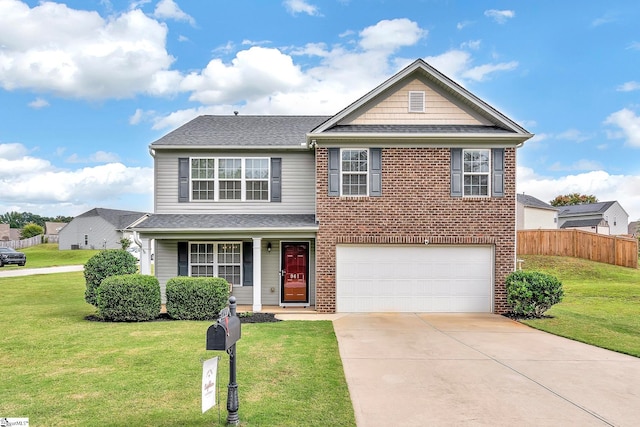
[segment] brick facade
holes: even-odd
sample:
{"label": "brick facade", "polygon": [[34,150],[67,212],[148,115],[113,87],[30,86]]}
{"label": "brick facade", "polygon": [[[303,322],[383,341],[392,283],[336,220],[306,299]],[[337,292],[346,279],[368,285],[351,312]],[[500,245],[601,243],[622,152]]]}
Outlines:
{"label": "brick facade", "polygon": [[506,276],[515,269],[515,181],[516,171],[515,148],[505,148],[505,197],[451,198],[450,191],[450,148],[382,148],[382,197],[328,197],[328,148],[317,148],[316,155],[317,193],[316,198],[319,229],[317,236],[316,310],[320,312],[336,312],[336,243],[381,244],[423,244],[426,239],[431,244],[493,245],[495,250],[494,283],[494,309],[497,314],[508,311],[504,283]]}

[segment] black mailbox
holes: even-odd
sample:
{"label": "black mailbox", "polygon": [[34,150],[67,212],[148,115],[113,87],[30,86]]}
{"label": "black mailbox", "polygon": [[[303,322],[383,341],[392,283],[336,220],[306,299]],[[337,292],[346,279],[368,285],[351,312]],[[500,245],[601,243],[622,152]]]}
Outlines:
{"label": "black mailbox", "polygon": [[241,336],[241,320],[236,316],[232,316],[226,311],[225,315],[219,318],[216,323],[210,326],[207,331],[206,346],[206,350],[227,350],[239,340]]}

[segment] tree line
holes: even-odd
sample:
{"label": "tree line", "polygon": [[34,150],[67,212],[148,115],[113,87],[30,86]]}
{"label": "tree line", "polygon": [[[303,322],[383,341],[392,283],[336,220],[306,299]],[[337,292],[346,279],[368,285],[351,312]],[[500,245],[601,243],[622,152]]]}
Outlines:
{"label": "tree line", "polygon": [[18,229],[22,229],[29,224],[34,224],[38,225],[44,229],[45,227],[45,222],[63,222],[68,223],[74,218],[60,215],[55,217],[45,217],[35,214],[27,212],[13,212],[10,212],[0,215],[0,223],[5,224],[9,224],[11,228]]}

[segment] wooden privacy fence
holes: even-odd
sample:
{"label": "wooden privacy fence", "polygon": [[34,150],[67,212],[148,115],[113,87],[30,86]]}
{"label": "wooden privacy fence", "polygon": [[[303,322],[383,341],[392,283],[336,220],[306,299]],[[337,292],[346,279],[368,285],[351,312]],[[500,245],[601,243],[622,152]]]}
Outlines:
{"label": "wooden privacy fence", "polygon": [[528,254],[539,255],[571,256],[625,267],[638,268],[638,239],[627,237],[602,235],[575,229],[572,230],[522,230],[517,232],[517,254],[522,255]]}

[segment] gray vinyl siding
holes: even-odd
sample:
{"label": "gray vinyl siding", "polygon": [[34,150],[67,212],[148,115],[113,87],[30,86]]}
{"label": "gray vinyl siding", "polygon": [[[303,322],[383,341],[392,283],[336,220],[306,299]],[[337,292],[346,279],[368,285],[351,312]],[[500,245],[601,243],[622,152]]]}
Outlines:
{"label": "gray vinyl siding", "polygon": [[[279,152],[267,152],[253,151],[243,152],[177,151],[173,150],[169,151],[157,150],[155,157],[155,213],[159,214],[178,213],[244,213],[261,213],[276,214],[280,213],[293,214],[315,214],[315,160],[313,151]],[[242,202],[238,201],[224,202],[203,201],[180,203],[178,199],[178,159],[187,157],[282,157],[282,202]]]}
{"label": "gray vinyl siding", "polygon": [[[72,245],[78,245],[78,249],[121,249],[121,245],[119,241],[122,237],[122,233],[115,230],[115,226],[99,216],[93,217],[81,217],[75,218],[60,231],[59,236],[59,250],[67,250],[71,249]],[[85,245],[85,233],[88,237],[87,245]]]}
{"label": "gray vinyl siding", "polygon": [[[262,284],[261,294],[263,306],[279,306],[280,286],[280,240],[263,238],[261,251],[262,261],[262,270],[261,274]],[[166,305],[166,284],[168,280],[178,275],[177,266],[177,240],[156,240],[155,256],[155,274],[159,281],[161,289],[162,303]],[[316,279],[315,268],[315,240],[300,239],[299,241],[309,241],[310,245],[309,264],[310,278],[310,305],[315,305],[315,283]],[[241,305],[253,305],[253,286],[235,286],[232,293],[237,299],[237,303]],[[267,251],[268,242],[273,243],[271,252]],[[270,292],[272,287],[275,292]]]}

